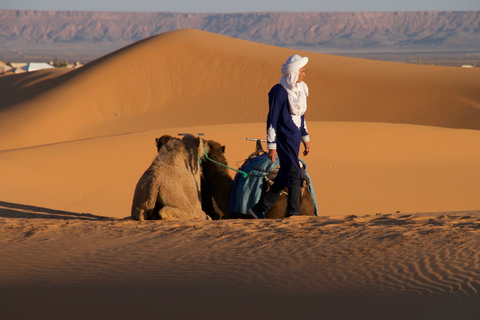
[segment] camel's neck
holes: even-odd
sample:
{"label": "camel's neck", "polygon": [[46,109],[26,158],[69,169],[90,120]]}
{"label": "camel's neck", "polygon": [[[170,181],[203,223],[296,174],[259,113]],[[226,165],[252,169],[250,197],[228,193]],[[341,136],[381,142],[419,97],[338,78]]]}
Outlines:
{"label": "camel's neck", "polygon": [[205,178],[210,187],[213,192],[213,197],[217,205],[221,211],[225,213],[228,212],[228,205],[230,198],[231,191],[233,186],[233,180],[228,173],[228,170],[223,170],[221,171],[217,171],[212,174],[204,174]]}

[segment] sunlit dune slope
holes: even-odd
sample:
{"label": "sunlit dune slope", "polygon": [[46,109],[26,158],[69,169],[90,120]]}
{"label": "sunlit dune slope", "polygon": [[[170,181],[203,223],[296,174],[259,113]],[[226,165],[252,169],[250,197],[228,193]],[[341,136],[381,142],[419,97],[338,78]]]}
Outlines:
{"label": "sunlit dune slope", "polygon": [[[0,149],[11,149],[102,136],[176,127],[237,123],[263,122],[267,111],[267,92],[280,78],[280,67],[287,57],[297,51],[264,45],[195,30],[180,30],[149,38],[101,58],[71,72],[37,72],[0,78],[0,95],[7,98],[0,102]],[[480,70],[445,67],[412,65],[348,58],[298,51],[309,58],[306,81],[310,87],[309,107],[307,114],[309,121],[340,121],[387,122],[476,129],[480,128]]]}
{"label": "sunlit dune slope", "polygon": [[[258,44],[194,30],[180,30],[141,41],[70,72],[52,70],[0,77],[1,108],[0,113],[0,199],[6,203],[32,205],[47,208],[122,218],[129,215],[135,185],[155,156],[155,138],[165,134],[175,135],[181,132],[204,132],[207,139],[217,140],[226,146],[229,165],[236,169],[254,149],[254,143],[245,141],[246,137],[265,138],[265,118],[268,111],[267,94],[270,87],[279,81],[281,63],[295,51]],[[298,52],[309,57],[306,81],[310,87],[307,115],[312,150],[306,159],[321,215],[334,216],[376,213],[477,210],[480,206],[480,169],[480,69],[409,65],[340,57],[304,52]]]}
{"label": "sunlit dune slope", "polygon": [[[338,216],[384,213],[433,212],[475,210],[480,208],[480,131],[421,126],[377,123],[359,123],[311,122],[309,128],[312,138],[312,152],[306,157],[301,157],[307,162],[307,170],[312,178],[320,216]],[[230,167],[237,168],[255,148],[255,142],[245,141],[245,137],[260,137],[264,131],[263,123],[174,128],[99,138],[0,152],[0,166],[2,170],[2,180],[0,184],[0,199],[9,203],[29,204],[45,208],[121,218],[129,216],[135,186],[142,173],[148,168],[156,153],[155,138],[165,133],[174,135],[180,132],[204,132],[206,138],[218,141],[226,146],[226,154]]]}

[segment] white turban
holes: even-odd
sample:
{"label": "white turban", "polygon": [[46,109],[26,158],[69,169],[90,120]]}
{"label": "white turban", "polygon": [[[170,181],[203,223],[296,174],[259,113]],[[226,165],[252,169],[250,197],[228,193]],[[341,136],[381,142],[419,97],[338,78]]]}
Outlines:
{"label": "white turban", "polygon": [[[307,108],[306,98],[309,94],[308,90],[308,86],[303,82],[297,83],[299,76],[299,70],[303,67],[308,63],[308,57],[302,57],[299,55],[293,55],[287,59],[286,63],[282,65],[281,71],[283,75],[279,83],[284,87],[287,92],[289,101],[290,109],[290,113],[294,116],[302,116],[305,112]],[[294,119],[298,127],[298,119]]]}
{"label": "white turban", "polygon": [[281,71],[283,76],[286,76],[293,73],[297,73],[298,75],[299,70],[303,67],[308,63],[308,57],[302,57],[299,55],[292,55],[294,56],[290,56],[287,60],[284,64],[283,63]]}

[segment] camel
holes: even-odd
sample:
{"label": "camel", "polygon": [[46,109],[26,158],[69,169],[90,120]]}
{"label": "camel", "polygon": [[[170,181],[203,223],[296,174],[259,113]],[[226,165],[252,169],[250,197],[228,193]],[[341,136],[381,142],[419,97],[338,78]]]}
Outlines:
{"label": "camel", "polygon": [[[201,188],[202,210],[214,220],[219,220],[222,216],[227,214],[228,201],[226,205],[225,204],[224,198],[229,197],[233,183],[233,181],[228,174],[228,170],[217,170],[224,167],[219,166],[207,161],[202,161],[202,171],[207,170],[207,175],[211,179],[206,180],[203,172],[201,178]],[[224,156],[225,150],[225,146],[221,146],[219,143],[212,140],[206,140],[208,153],[209,157],[216,161],[226,164],[226,160]],[[179,138],[168,135],[164,135],[155,139],[157,150],[159,152],[163,145],[171,140]],[[212,181],[212,177],[218,178],[223,185],[227,185],[227,189],[216,188],[212,188],[214,185],[214,181]],[[221,204],[219,209],[217,201]]]}
{"label": "camel", "polygon": [[[205,140],[195,135],[186,135],[181,139],[173,138],[162,144],[156,157],[137,183],[133,200],[131,215],[133,219],[140,220],[160,218],[166,219],[207,220],[209,218],[202,209],[201,205],[200,182],[201,173],[200,160],[204,155],[205,145]],[[157,139],[157,148],[159,143]]]}
{"label": "camel", "polygon": [[[227,168],[206,159],[202,164],[203,175],[202,184],[202,207],[207,214],[215,220],[229,217],[228,209],[228,205],[233,184],[233,180],[231,177]],[[225,147],[213,140],[207,140],[208,152],[207,151],[208,158],[223,164],[228,165],[225,157]]]}
{"label": "camel", "polygon": [[[301,188],[301,194],[298,205],[299,207],[300,215],[315,216],[315,207],[312,199],[312,195],[309,188],[307,184],[307,180],[304,178],[302,187]],[[288,190],[286,187],[275,203],[265,214],[267,219],[280,219],[285,218],[286,214],[287,202],[288,194]],[[262,196],[270,188],[273,183],[273,180],[270,180],[267,176],[262,192]]]}
{"label": "camel", "polygon": [[[231,193],[234,181],[231,177],[227,168],[207,160],[202,161],[201,195],[202,201],[202,208],[206,214],[215,220],[233,218],[251,218],[251,216],[244,214],[233,214],[229,213],[228,208]],[[310,189],[304,184],[302,188],[299,204],[301,215],[315,216],[315,210]],[[266,212],[266,217],[270,219],[278,219],[286,217],[287,197],[286,188],[273,207]],[[228,166],[225,156],[225,147],[213,140],[207,140],[207,154],[209,158]],[[271,185],[279,167],[266,177],[263,187],[262,194],[266,192]],[[173,139],[179,139],[168,135],[165,135],[156,139],[157,150],[161,149],[162,145]],[[264,153],[260,141],[257,141],[256,151],[245,161],[244,165],[252,158]]]}
{"label": "camel", "polygon": [[[218,209],[224,218],[233,218],[237,217],[244,218],[251,218],[251,215],[241,214],[232,214],[228,212],[228,206],[234,181],[230,176],[226,167],[217,164],[206,159],[202,164],[203,176],[206,182],[202,184],[202,202],[204,210],[213,218],[219,218],[214,209]],[[304,180],[304,184],[301,190],[301,196],[299,202],[300,215],[304,215],[315,216],[315,208],[310,191]],[[268,210],[265,214],[268,219],[278,219],[286,217],[287,199],[287,188],[285,188],[273,207]],[[224,155],[226,146],[222,146],[217,142],[208,139],[207,144],[209,146],[208,157],[227,166],[227,162]],[[263,187],[262,195],[266,192],[273,182],[276,172],[266,177]],[[247,159],[242,167],[253,157],[257,156],[264,152],[258,140],[256,151]],[[213,198],[213,202],[209,199]]]}

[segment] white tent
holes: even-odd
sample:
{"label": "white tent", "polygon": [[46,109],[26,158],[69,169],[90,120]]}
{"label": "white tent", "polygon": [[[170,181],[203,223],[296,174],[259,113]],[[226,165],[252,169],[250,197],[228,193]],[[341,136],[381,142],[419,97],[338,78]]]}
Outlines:
{"label": "white tent", "polygon": [[45,69],[47,69],[54,68],[54,67],[46,63],[40,62],[41,63],[34,62],[30,62],[32,63],[28,63],[26,66],[22,67],[22,69],[29,72],[34,71]]}
{"label": "white tent", "polygon": [[0,65],[0,74],[3,73],[5,73],[11,70],[12,68],[10,66],[6,65]]}

